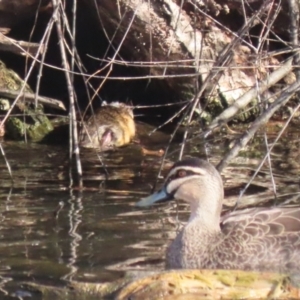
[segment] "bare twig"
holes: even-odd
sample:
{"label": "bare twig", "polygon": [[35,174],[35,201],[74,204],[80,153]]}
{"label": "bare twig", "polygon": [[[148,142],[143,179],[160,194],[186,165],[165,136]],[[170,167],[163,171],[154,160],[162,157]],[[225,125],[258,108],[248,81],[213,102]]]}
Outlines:
{"label": "bare twig", "polygon": [[[41,80],[43,72],[44,64],[46,56],[46,52],[48,51],[45,51],[41,56],[41,60],[39,68],[39,71],[37,76],[36,93],[35,101],[35,105],[37,105],[38,99],[38,95],[39,93]],[[51,18],[49,21],[45,30],[45,46],[47,49],[49,42],[54,22],[54,18]],[[64,110],[66,110],[65,107]],[[37,15],[36,18],[37,20]]]}
{"label": "bare twig", "polygon": [[[115,58],[119,55],[120,50],[129,32],[136,17],[137,12],[139,8],[139,6],[138,5],[133,14],[126,30],[118,46],[115,50],[115,52],[110,62],[104,66],[101,70],[98,70],[95,74],[102,72],[103,70],[108,68],[107,74],[106,75],[104,79],[96,90],[91,100],[92,101],[99,92],[102,87],[111,73],[112,71],[112,67],[114,63]],[[94,75],[91,75],[89,79],[93,78]],[[91,103],[88,104],[91,105]],[[86,108],[87,109],[89,106]]]}
{"label": "bare twig", "polygon": [[[299,34],[299,1],[293,0],[288,0],[289,7],[290,23],[289,32],[290,30],[290,40],[292,45],[295,50],[299,47],[299,42],[298,38]],[[298,51],[295,56],[294,61],[295,65],[299,66],[300,65],[300,52]],[[299,67],[296,70],[296,76],[299,81],[300,75],[300,71]]]}
{"label": "bare twig", "polygon": [[225,156],[218,165],[217,169],[221,172],[226,165],[237,155],[240,149],[244,147],[253,136],[258,129],[269,120],[274,113],[282,106],[289,101],[289,99],[293,96],[295,92],[299,91],[300,87],[300,82],[299,80],[282,91],[276,101],[271,104],[268,109],[255,120],[250,127],[241,137],[242,138],[237,139],[233,147]]}
{"label": "bare twig", "polygon": [[180,111],[180,112],[184,111],[183,115],[180,120],[177,124],[175,129],[173,131],[170,137],[168,144],[166,148],[163,156],[162,159],[159,171],[157,176],[156,179],[155,183],[153,187],[152,192],[155,190],[157,182],[161,175],[161,172],[163,168],[164,162],[165,160],[174,137],[175,137],[176,133],[181,125],[184,119],[187,115],[188,111],[189,110],[185,108],[187,108],[189,104],[186,104]]}
{"label": "bare twig", "polygon": [[9,175],[10,175],[12,185],[14,183],[12,173],[11,168],[5,153],[3,147],[2,148],[2,144],[0,141],[0,150],[3,157],[5,161]]}
{"label": "bare twig", "polygon": [[285,124],[281,130],[278,134],[276,138],[273,142],[271,146],[259,165],[249,181],[242,191],[241,191],[238,199],[235,205],[235,208],[237,208],[240,201],[240,200],[257,175],[258,173],[261,169],[265,161],[269,156],[270,158],[270,154],[276,144],[281,137],[283,133],[287,128],[292,119],[297,112],[300,108],[300,103],[295,109],[288,119]]}
{"label": "bare twig", "polygon": [[248,105],[252,99],[256,97],[257,95],[262,93],[272,86],[280,80],[289,73],[292,69],[292,58],[288,59],[286,63],[269,75],[267,79],[263,81],[259,84],[251,89],[238,99],[231,106],[226,109],[217,117],[216,117],[208,127],[208,130],[212,130],[219,126],[223,125],[231,120],[235,116],[238,111]]}
{"label": "bare twig", "polygon": [[272,165],[271,155],[271,150],[269,146],[266,130],[264,133],[264,139],[266,148],[266,152],[265,159],[267,159],[269,168],[270,175],[273,189],[274,196],[276,202],[277,197],[277,193],[276,184],[273,172]]}
{"label": "bare twig", "polygon": [[74,152],[76,161],[77,174],[79,178],[79,185],[82,186],[82,168],[80,158],[80,153],[78,139],[78,135],[76,115],[75,106],[75,96],[71,78],[70,73],[70,67],[68,61],[64,44],[63,26],[62,25],[59,12],[59,5],[61,4],[59,0],[52,0],[53,5],[54,9],[53,15],[55,16],[56,20],[56,26],[59,39],[59,43],[63,66],[64,66],[67,85],[69,95],[70,105],[69,111],[70,121],[72,125],[72,132],[69,134],[74,138],[70,140],[70,144],[74,146],[70,148],[71,153]]}
{"label": "bare twig", "polygon": [[[219,56],[211,70],[211,71],[205,79],[202,85],[200,90],[197,94],[193,100],[193,105],[191,108],[188,120],[187,119],[187,124],[190,124],[192,117],[197,106],[204,92],[207,88],[213,82],[217,82],[222,75],[222,71],[217,69],[216,67],[220,67],[228,66],[232,59],[233,55],[233,51],[237,45],[241,44],[243,35],[245,35],[247,31],[253,25],[255,20],[262,15],[269,6],[270,1],[265,1],[260,8],[239,31],[237,37],[233,39],[231,43],[227,45],[219,55]],[[183,138],[184,142],[187,138],[187,131],[186,131]],[[183,143],[181,149],[181,153],[183,153],[185,143]]]}
{"label": "bare twig", "polygon": [[10,108],[3,119],[0,124],[0,127],[4,125],[7,119],[24,92],[25,86],[26,88],[26,83],[27,83],[33,69],[38,60],[37,59],[37,58],[42,50],[44,46],[43,45],[45,39],[45,35],[44,35],[41,40],[38,50],[33,58],[33,61],[24,80],[24,82],[19,91],[18,90],[18,94],[13,103],[12,103]]}
{"label": "bare twig", "polygon": [[[299,92],[300,82],[300,72],[296,70],[297,77],[297,81],[281,92],[276,101],[259,117],[253,123],[250,128],[240,139],[236,140],[234,147],[231,149],[219,164],[218,166],[219,172],[223,169],[233,157],[235,157],[240,149],[246,145],[249,140],[255,133],[262,124],[266,123],[274,113],[279,108],[289,101],[289,100],[295,93]],[[277,82],[292,70],[292,61],[297,66],[299,66],[300,58],[300,53],[298,50],[292,59],[291,58],[281,67],[273,72],[263,83],[258,86],[258,88],[252,89],[235,102],[231,107],[226,110],[217,118],[211,123],[210,130],[221,124],[229,121],[238,110],[248,104],[255,95],[255,93],[259,94]],[[291,27],[290,35],[291,43],[295,49],[299,47],[298,37],[299,25],[299,4],[294,0],[289,0],[289,6],[291,21]],[[268,156],[272,148],[267,151]],[[263,159],[265,160],[267,156]]]}

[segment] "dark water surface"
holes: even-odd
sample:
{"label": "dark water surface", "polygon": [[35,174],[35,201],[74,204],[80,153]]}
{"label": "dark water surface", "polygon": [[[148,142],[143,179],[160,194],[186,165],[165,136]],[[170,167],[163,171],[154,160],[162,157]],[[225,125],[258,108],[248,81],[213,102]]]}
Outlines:
{"label": "dark water surface", "polygon": [[[84,188],[81,192],[77,188],[69,189],[67,156],[69,150],[65,147],[9,142],[1,143],[12,170],[14,182],[12,185],[4,159],[0,158],[0,299],[9,299],[13,296],[32,298],[30,293],[22,289],[20,283],[25,281],[62,285],[68,280],[95,282],[111,281],[124,276],[127,271],[148,270],[162,270],[164,266],[164,252],[169,240],[175,236],[178,225],[176,210],[172,204],[142,210],[134,207],[134,203],[149,193],[157,175],[161,158],[155,155],[143,155],[139,146],[134,145],[109,153],[105,153],[102,157],[108,173],[107,177],[98,156],[92,151],[81,151],[84,176]],[[299,132],[295,129],[291,134],[287,134],[275,147],[272,156],[273,177],[276,183],[278,204],[284,201],[299,203],[299,160]],[[245,150],[222,174],[225,182],[226,204],[233,205],[241,191],[254,173],[263,155],[265,146],[262,137]],[[274,191],[272,187],[272,178],[267,162],[263,167],[240,202],[241,206],[256,205],[261,202],[274,206]],[[205,147],[215,165],[220,159],[232,137],[213,138]],[[186,221],[188,214],[186,206],[180,205],[178,211],[179,221]],[[188,148],[189,153],[199,156],[200,147],[195,140]],[[152,145],[153,150],[163,149],[164,144],[157,143]],[[176,158],[175,154],[168,159],[167,166]]]}

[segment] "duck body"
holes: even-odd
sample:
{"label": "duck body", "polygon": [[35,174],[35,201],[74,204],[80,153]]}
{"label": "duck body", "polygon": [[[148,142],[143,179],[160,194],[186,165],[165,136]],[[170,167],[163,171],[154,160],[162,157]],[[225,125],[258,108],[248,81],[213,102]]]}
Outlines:
{"label": "duck body", "polygon": [[300,213],[299,209],[283,208],[276,208],[272,209],[250,209],[230,216],[226,216],[220,224],[220,228],[217,232],[212,232],[206,229],[201,230],[202,224],[194,220],[188,223],[171,244],[167,251],[167,268],[178,269],[182,268],[187,269],[237,269],[259,271],[294,272],[300,271],[300,226],[299,221]]}
{"label": "duck body", "polygon": [[168,248],[166,256],[166,267],[173,269],[238,269],[245,270],[287,272],[300,274],[300,208],[285,208],[281,207],[267,208],[255,208],[232,212],[220,218],[223,198],[223,186],[221,177],[216,169],[206,161],[194,158],[190,158],[176,163],[171,169],[164,186],[160,191],[141,200],[137,205],[142,206],[172,199],[182,199],[189,203],[191,208],[191,214],[188,222]]}
{"label": "duck body", "polygon": [[80,146],[87,148],[95,148],[101,151],[104,151],[125,145],[131,141],[135,134],[135,126],[133,112],[129,106],[118,102],[113,102],[109,104],[104,103],[92,116],[91,115],[84,124],[80,134]]}

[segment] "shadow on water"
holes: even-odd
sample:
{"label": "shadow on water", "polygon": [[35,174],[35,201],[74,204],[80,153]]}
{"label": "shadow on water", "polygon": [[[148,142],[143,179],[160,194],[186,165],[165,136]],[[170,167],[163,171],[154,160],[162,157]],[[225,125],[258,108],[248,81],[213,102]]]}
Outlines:
{"label": "shadow on water", "polygon": [[[134,203],[150,192],[160,166],[161,157],[154,154],[143,154],[139,145],[132,145],[101,156],[108,172],[107,178],[103,166],[95,152],[83,150],[82,155],[85,188],[81,191],[69,189],[68,173],[66,161],[67,147],[50,146],[35,144],[26,145],[22,143],[4,142],[3,147],[12,169],[14,184],[12,185],[3,159],[0,160],[0,176],[1,180],[0,193],[0,259],[1,299],[10,299],[10,296],[35,298],[34,296],[20,287],[20,283],[25,281],[49,283],[53,285],[63,285],[67,279],[92,282],[102,282],[111,281],[123,277],[128,271],[159,270],[164,269],[164,253],[169,240],[175,237],[179,222],[175,220],[186,221],[188,214],[187,207],[182,203],[174,210],[175,204],[166,204],[143,210],[134,207]],[[281,144],[276,145],[272,158],[273,175],[276,181],[279,203],[291,199],[298,204],[299,198],[299,178],[300,168],[295,157],[299,154],[299,132],[294,134],[295,145],[285,142],[292,139],[288,134]],[[225,185],[226,205],[234,205],[239,194],[255,171],[262,157],[263,146],[257,147],[262,142],[258,140],[255,148],[259,153],[253,153],[249,145],[247,156],[239,156],[223,173]],[[269,205],[274,205],[274,197],[269,169],[266,163],[239,203],[242,207],[262,203]],[[226,150],[231,137],[223,136],[220,144],[220,138],[215,137],[205,144],[215,165]],[[146,146],[156,151],[164,147],[168,139],[161,139]],[[199,156],[200,147],[196,139],[188,148],[188,153]],[[175,154],[167,161],[166,170],[176,158]],[[179,147],[174,144],[171,150]],[[160,178],[159,185],[164,181]]]}

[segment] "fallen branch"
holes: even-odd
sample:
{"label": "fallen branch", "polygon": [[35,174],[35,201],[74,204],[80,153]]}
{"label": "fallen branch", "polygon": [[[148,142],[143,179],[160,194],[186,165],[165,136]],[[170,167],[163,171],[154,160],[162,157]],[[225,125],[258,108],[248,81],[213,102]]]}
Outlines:
{"label": "fallen branch", "polygon": [[6,37],[5,35],[0,32],[0,50],[4,51],[8,51],[19,55],[22,55],[27,56],[25,55],[35,56],[38,52],[42,53],[46,50],[43,44],[40,48],[41,45],[37,43],[28,42],[24,41],[18,41],[11,38]]}
{"label": "fallen branch", "polygon": [[41,103],[46,106],[47,106],[62,110],[66,110],[65,106],[62,101],[47,97],[39,96],[38,94],[37,98],[36,95],[31,93],[25,92],[20,93],[19,91],[13,91],[6,89],[0,88],[0,96],[10,99],[15,100],[19,95],[23,97],[26,101],[33,103],[34,103],[36,99]]}
{"label": "fallen branch", "polygon": [[291,57],[287,62],[270,74],[266,80],[262,81],[259,85],[254,87],[251,89],[238,99],[229,107],[222,112],[219,116],[214,119],[207,129],[212,130],[219,126],[223,125],[231,120],[237,113],[241,109],[247,106],[251,101],[254,98],[259,94],[261,94],[269,88],[275,84],[285,76],[292,71],[292,63],[293,59]]}

